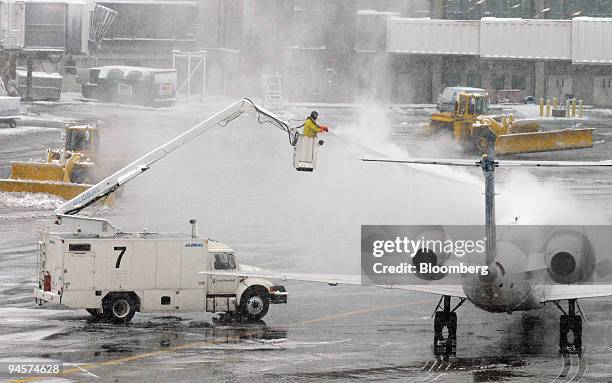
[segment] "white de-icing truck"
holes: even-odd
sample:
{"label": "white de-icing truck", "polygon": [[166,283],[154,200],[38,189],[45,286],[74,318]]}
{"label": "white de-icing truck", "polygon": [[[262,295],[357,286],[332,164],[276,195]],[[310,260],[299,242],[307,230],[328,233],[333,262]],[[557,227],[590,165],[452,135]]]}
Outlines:
{"label": "white de-icing truck", "polygon": [[[39,234],[38,285],[34,292],[37,303],[41,305],[46,302],[61,304],[71,308],[84,308],[94,317],[103,317],[118,323],[129,322],[136,312],[166,312],[199,311],[227,314],[249,320],[259,320],[265,316],[270,304],[287,303],[287,293],[284,287],[275,285],[267,279],[201,274],[200,271],[256,271],[262,269],[239,264],[232,249],[225,244],[198,236],[196,220],[191,220],[191,233],[123,232],[105,219],[76,215],[85,208],[102,202],[116,190],[171,152],[215,126],[224,126],[250,108],[258,114],[258,121],[271,123],[288,134],[289,142],[294,148],[294,165],[298,171],[314,171],[316,153],[305,153],[299,146],[305,141],[302,134],[275,115],[246,99],[242,99],[121,169],[55,210],[55,223],[60,230],[45,229]],[[315,151],[318,145],[310,145]]]}

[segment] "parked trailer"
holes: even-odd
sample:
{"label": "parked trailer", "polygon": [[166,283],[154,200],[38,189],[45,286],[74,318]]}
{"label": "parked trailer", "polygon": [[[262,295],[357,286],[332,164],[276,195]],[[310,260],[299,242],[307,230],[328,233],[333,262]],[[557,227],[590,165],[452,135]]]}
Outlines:
{"label": "parked trailer", "polygon": [[[54,73],[38,72],[32,72],[32,94],[30,95],[32,100],[50,100],[54,101],[61,99],[61,94],[63,77],[58,73]],[[19,94],[23,97],[25,97],[27,93],[27,70],[16,70],[16,77]]]}
{"label": "parked trailer", "polygon": [[82,87],[83,98],[101,100],[107,102],[117,102],[157,106],[170,105],[175,101],[177,77],[175,69],[163,69],[123,66],[103,66],[89,69],[89,79]]}

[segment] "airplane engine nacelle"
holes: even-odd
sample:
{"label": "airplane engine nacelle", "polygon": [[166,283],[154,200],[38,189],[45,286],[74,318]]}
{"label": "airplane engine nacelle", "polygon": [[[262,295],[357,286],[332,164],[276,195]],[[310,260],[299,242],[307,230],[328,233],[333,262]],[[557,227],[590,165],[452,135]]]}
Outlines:
{"label": "airplane engine nacelle", "polygon": [[545,247],[545,259],[548,273],[553,280],[558,283],[571,284],[584,281],[592,276],[595,266],[595,255],[590,242],[588,238],[579,232],[571,231],[555,234],[548,242]]}
{"label": "airplane engine nacelle", "polygon": [[424,245],[418,250],[412,258],[412,264],[416,267],[417,271],[416,276],[421,279],[426,280],[437,280],[442,279],[445,275],[444,273],[424,272],[420,272],[422,264],[428,264],[432,266],[439,266],[444,264],[451,255],[443,250],[438,244],[443,244],[449,239],[445,232],[441,230],[432,230],[423,232],[414,238],[425,241]]}

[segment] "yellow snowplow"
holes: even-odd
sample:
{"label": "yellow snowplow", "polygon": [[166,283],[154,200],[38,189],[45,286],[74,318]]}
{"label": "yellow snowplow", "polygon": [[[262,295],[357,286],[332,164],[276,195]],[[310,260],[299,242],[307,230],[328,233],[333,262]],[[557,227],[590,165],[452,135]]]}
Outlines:
{"label": "yellow snowplow", "polygon": [[587,128],[577,128],[547,131],[541,131],[538,121],[522,120],[514,120],[513,115],[497,116],[488,116],[488,99],[486,94],[472,94],[463,92],[458,94],[454,112],[433,113],[429,124],[425,128],[426,134],[431,135],[439,131],[448,131],[452,133],[456,142],[469,150],[482,154],[487,152],[489,145],[494,144],[495,154],[514,154],[588,148],[593,147],[593,129]]}
{"label": "yellow snowplow", "polygon": [[99,137],[98,128],[93,125],[84,125],[80,126],[70,126],[65,129],[65,149],[48,149],[44,160],[40,162],[34,162],[12,161],[9,179],[0,179],[0,191],[11,192],[43,193],[56,195],[68,200],[74,197],[89,188],[97,180],[94,174],[95,166],[94,160],[99,144]]}

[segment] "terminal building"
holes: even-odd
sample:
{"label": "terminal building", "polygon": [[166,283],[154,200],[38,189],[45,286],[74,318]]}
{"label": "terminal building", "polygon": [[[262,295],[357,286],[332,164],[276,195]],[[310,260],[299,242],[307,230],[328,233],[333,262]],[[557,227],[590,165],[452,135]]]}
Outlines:
{"label": "terminal building", "polygon": [[[116,17],[98,41],[84,44],[83,37],[59,43],[71,48],[54,67],[63,74],[76,72],[76,68],[114,64],[166,68],[177,66],[175,51],[203,54],[205,59],[186,66],[190,72],[196,66],[204,78],[202,89],[211,94],[242,95],[262,95],[262,75],[280,74],[284,99],[290,101],[354,102],[364,98],[396,103],[432,103],[445,86],[473,86],[487,89],[494,102],[501,91],[512,91],[520,97],[546,98],[574,96],[591,105],[612,107],[612,0],[231,0],[118,0],[112,1],[66,0],[71,14],[56,15],[64,20],[64,31],[74,30],[76,24],[68,22],[81,9],[82,20],[89,21],[89,30],[97,31],[96,18],[82,12],[82,4],[89,4],[90,14],[96,4],[116,12]],[[44,0],[0,0],[0,42],[7,46],[19,41],[34,41],[40,28],[50,25],[31,16],[25,26],[10,18],[11,4],[45,4]],[[79,30],[87,30],[83,21]],[[48,1],[51,7],[59,1]]]}
{"label": "terminal building", "polygon": [[443,87],[458,85],[486,88],[494,99],[500,90],[518,90],[522,95],[548,98],[574,96],[596,106],[612,106],[612,52],[608,48],[612,41],[612,0],[510,0],[486,1],[452,0],[442,1],[432,0],[431,19],[396,18],[388,20],[387,52],[392,69],[390,98],[397,102],[425,102],[433,100]]}

